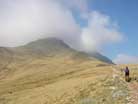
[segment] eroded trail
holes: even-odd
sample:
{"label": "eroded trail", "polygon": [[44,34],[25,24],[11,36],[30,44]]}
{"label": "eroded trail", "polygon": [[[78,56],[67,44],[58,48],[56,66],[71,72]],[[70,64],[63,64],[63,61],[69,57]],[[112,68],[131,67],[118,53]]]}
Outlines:
{"label": "eroded trail", "polygon": [[[129,97],[127,98],[129,102],[127,103],[130,104],[138,104],[138,82],[132,80],[129,82],[127,82],[129,83],[125,82],[124,76],[122,71],[121,73],[121,69],[120,71],[119,68],[113,68],[113,77],[114,79],[117,78],[117,77],[125,83],[126,83],[127,89],[128,87],[129,93]],[[131,76],[130,75],[130,77],[131,77]]]}
{"label": "eroded trail", "polygon": [[129,84],[128,85],[128,86],[130,90],[131,103],[129,104],[138,104],[138,83],[137,82],[133,82]]}

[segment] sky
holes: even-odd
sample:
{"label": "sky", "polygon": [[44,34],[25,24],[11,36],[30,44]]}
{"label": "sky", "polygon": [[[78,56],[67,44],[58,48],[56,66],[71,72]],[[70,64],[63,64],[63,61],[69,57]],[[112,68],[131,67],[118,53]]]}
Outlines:
{"label": "sky", "polygon": [[138,0],[0,0],[0,46],[4,46],[13,47],[22,45],[38,39],[52,37],[56,37],[61,39],[71,47],[77,50],[88,52],[97,51],[108,57],[118,64],[138,63],[138,55],[137,51],[138,49],[136,46],[138,42],[138,29],[137,31],[138,19],[137,21],[138,15],[137,11],[138,9]]}
{"label": "sky", "polygon": [[91,6],[91,8],[95,10],[99,10],[99,11],[108,15],[115,21],[117,21],[117,22],[119,26],[119,30],[123,33],[124,37],[121,43],[114,45],[110,45],[105,49],[105,53],[107,56],[108,54],[111,59],[114,59],[115,62],[120,63],[138,63],[138,49],[136,45],[138,44],[138,40],[137,42],[138,36],[138,28],[137,30],[138,24],[138,11],[137,13],[138,7],[138,1],[136,0],[94,0],[94,1]]}

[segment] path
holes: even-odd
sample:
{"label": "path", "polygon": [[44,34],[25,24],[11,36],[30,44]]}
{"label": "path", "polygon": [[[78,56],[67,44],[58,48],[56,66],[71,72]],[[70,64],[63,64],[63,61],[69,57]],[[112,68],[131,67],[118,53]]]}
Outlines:
{"label": "path", "polygon": [[128,88],[130,91],[130,96],[128,100],[131,101],[127,104],[138,104],[138,83],[136,82],[131,82],[129,83],[125,82],[125,81],[123,77],[124,76],[119,76],[124,74],[121,73],[121,71],[119,71],[117,67],[115,68],[113,68],[113,78],[116,79],[114,78],[119,77],[120,80],[124,81],[128,87]]}
{"label": "path", "polygon": [[129,84],[128,83],[128,87],[130,90],[131,103],[129,104],[138,104],[138,83],[137,82],[133,82]]}

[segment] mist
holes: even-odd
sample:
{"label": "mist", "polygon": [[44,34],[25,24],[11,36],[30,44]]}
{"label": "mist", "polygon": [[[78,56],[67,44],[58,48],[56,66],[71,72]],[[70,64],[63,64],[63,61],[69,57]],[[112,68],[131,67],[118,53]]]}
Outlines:
{"label": "mist", "polygon": [[[4,46],[13,47],[23,45],[35,40],[51,37],[56,37],[63,40],[64,41],[73,48],[80,50],[87,51],[98,50],[102,49],[105,45],[110,44],[116,43],[121,41],[123,36],[121,32],[119,30],[119,25],[115,22],[109,16],[98,11],[92,10],[88,10],[89,6],[88,5],[89,0],[36,0],[1,0],[0,3],[0,46]],[[81,26],[81,20],[79,24],[74,14],[76,12],[81,19],[82,21],[86,21],[86,26]]]}

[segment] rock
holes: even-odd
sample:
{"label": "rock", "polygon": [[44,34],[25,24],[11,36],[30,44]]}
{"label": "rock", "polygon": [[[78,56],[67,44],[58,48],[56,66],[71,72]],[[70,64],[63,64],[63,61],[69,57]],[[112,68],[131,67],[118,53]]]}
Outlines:
{"label": "rock", "polygon": [[114,90],[117,88],[115,86],[111,86],[110,88],[109,86],[109,89]]}
{"label": "rock", "polygon": [[91,98],[85,98],[81,100],[80,103],[81,104],[97,104],[96,100],[95,100]]}
{"label": "rock", "polygon": [[113,99],[119,99],[119,98],[127,96],[126,92],[125,92],[121,90],[117,91],[112,94]]}

